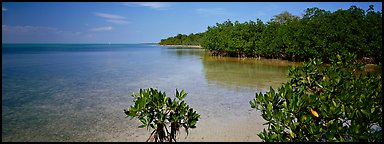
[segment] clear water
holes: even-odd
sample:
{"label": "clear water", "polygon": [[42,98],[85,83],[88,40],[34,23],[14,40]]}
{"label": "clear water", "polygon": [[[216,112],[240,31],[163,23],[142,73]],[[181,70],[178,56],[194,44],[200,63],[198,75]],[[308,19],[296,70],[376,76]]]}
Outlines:
{"label": "clear water", "polygon": [[133,44],[111,45],[83,44],[2,44],[2,141],[145,141],[151,132],[149,130],[136,128],[140,124],[139,120],[126,118],[123,110],[132,105],[131,93],[143,88],[155,87],[164,92],[169,96],[173,96],[176,88],[185,90],[189,94],[184,100],[200,114],[201,118],[196,129],[191,129],[189,137],[180,136],[178,141],[260,141],[257,135],[263,128],[263,120],[258,112],[254,110],[250,111],[249,101],[253,98],[256,92],[265,92],[271,86],[276,88],[287,80],[288,66],[294,63],[274,62],[267,60],[209,57],[203,49],[182,49],[159,46],[155,44]]}

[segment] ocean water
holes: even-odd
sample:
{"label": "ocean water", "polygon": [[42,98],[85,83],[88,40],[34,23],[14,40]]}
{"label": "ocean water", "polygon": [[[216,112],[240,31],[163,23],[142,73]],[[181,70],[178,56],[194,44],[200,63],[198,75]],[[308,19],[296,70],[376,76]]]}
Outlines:
{"label": "ocean water", "polygon": [[136,128],[141,124],[137,119],[126,118],[123,110],[133,104],[131,94],[142,88],[154,87],[166,92],[167,96],[173,97],[176,89],[184,89],[188,94],[184,100],[202,116],[197,124],[197,128],[190,130],[190,134],[187,138],[180,136],[178,141],[260,141],[257,135],[264,127],[260,113],[250,108],[249,101],[254,98],[255,93],[268,91],[270,86],[277,88],[287,80],[288,66],[294,63],[264,61],[249,59],[211,57],[203,49],[165,47],[154,44],[114,44],[110,45],[94,44],[2,44],[2,141],[75,141],[145,141],[150,134],[149,130]]}

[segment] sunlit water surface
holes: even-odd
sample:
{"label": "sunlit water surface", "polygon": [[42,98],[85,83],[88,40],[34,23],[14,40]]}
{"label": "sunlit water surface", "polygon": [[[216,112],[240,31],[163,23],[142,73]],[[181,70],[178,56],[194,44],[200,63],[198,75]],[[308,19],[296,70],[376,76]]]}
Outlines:
{"label": "sunlit water surface", "polygon": [[182,49],[170,47],[164,47],[152,44],[96,45],[75,44],[71,45],[51,44],[18,44],[2,44],[2,141],[146,141],[150,133],[147,129],[139,129],[140,122],[136,119],[126,118],[123,110],[133,104],[131,94],[142,88],[153,87],[165,92],[169,96],[173,97],[176,89],[184,89],[188,94],[184,100],[202,116],[196,128],[190,130],[190,135],[186,138],[183,130],[177,141],[261,141],[257,134],[265,127],[260,112],[250,109],[249,101],[254,98],[255,93],[268,91],[270,86],[278,88],[283,82],[287,82],[288,66],[297,64],[284,61],[214,57],[210,56],[202,49]]}

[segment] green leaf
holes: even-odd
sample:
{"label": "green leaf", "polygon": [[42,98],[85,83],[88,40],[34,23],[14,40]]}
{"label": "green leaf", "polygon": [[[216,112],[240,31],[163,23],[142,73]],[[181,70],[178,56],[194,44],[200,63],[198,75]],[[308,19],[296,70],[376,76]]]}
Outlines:
{"label": "green leaf", "polygon": [[289,129],[289,133],[292,138],[295,138],[295,134],[293,133],[291,129]]}
{"label": "green leaf", "polygon": [[341,57],[338,53],[337,55],[337,59],[340,60],[341,60]]}
{"label": "green leaf", "polygon": [[299,122],[295,122],[293,123],[294,127],[297,127],[299,124]]}
{"label": "green leaf", "polygon": [[272,103],[269,103],[267,106],[267,111],[271,111],[272,109]]}
{"label": "green leaf", "polygon": [[362,109],[360,110],[364,115],[369,116],[370,115],[366,110]]}
{"label": "green leaf", "polygon": [[251,108],[256,108],[255,103],[252,102],[254,101],[249,101],[249,102],[251,106]]}
{"label": "green leaf", "polygon": [[287,109],[288,109],[287,104],[287,102],[285,100],[283,103],[284,108]]}
{"label": "green leaf", "polygon": [[270,137],[273,139],[275,139],[277,136],[277,134],[274,134]]}
{"label": "green leaf", "polygon": [[142,125],[138,126],[138,128],[142,128],[147,127],[145,125]]}
{"label": "green leaf", "polygon": [[145,118],[141,116],[138,118],[143,124],[147,124],[147,122]]}
{"label": "green leaf", "polygon": [[180,96],[180,100],[184,98],[187,94],[183,92],[185,91],[183,90],[182,89]]}
{"label": "green leaf", "polygon": [[172,102],[171,98],[168,97],[167,100],[167,107],[171,107],[172,106]]}
{"label": "green leaf", "polygon": [[177,89],[176,90],[176,96],[180,101],[180,95]]}

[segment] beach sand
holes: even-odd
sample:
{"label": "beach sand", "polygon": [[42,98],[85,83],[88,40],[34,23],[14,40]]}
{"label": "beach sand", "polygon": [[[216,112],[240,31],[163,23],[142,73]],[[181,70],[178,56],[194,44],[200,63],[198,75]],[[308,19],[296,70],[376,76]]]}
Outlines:
{"label": "beach sand", "polygon": [[[203,117],[199,120],[196,129],[189,129],[189,135],[187,136],[185,132],[184,128],[181,128],[177,137],[177,142],[260,142],[262,141],[257,134],[267,127],[262,124],[266,122],[259,116],[254,113],[260,114],[260,112],[250,111],[247,116],[242,116],[238,117],[234,116],[229,118],[229,117],[214,118],[212,117]],[[128,141],[145,142],[149,136],[153,129],[147,131],[144,127],[143,129],[136,129],[133,133],[126,135],[124,139],[123,137],[118,138],[114,137],[109,140],[116,141]],[[119,135],[123,136],[124,134]]]}

